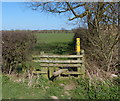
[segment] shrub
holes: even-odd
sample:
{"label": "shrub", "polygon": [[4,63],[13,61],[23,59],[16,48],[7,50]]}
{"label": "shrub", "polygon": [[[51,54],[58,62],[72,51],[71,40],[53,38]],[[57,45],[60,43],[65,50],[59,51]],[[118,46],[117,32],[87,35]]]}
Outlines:
{"label": "shrub", "polygon": [[25,68],[26,61],[30,60],[30,55],[32,51],[31,51],[34,46],[34,45],[36,42],[36,38],[35,38],[33,33],[25,31],[3,31],[2,34],[2,39],[4,43],[3,42],[2,49],[3,62],[3,66],[2,68],[3,72],[10,73],[12,72],[10,71],[14,71],[14,70],[20,63],[22,66],[22,68]]}
{"label": "shrub", "polygon": [[98,67],[103,70],[107,71],[111,71],[111,70],[113,71],[115,69],[119,59],[118,58],[118,40],[119,36],[117,32],[117,26],[111,25],[101,25],[97,34],[93,29],[91,33],[88,29],[79,28],[75,30],[74,31],[75,35],[74,38],[74,44],[75,46],[76,39],[77,37],[81,38],[81,48],[85,50],[85,54],[87,59],[91,62],[92,60],[95,64],[96,62],[96,67]]}

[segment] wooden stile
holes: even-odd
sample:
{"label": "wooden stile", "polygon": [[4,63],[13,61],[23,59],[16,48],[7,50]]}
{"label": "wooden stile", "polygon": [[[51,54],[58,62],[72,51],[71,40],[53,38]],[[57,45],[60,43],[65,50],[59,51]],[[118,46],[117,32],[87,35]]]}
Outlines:
{"label": "wooden stile", "polygon": [[[76,49],[77,55],[47,55],[43,52],[42,51],[40,55],[35,55],[34,54],[33,59],[34,57],[33,62],[38,62],[40,63],[40,67],[43,68],[44,71],[43,74],[47,73],[49,80],[52,76],[53,79],[55,76],[60,76],[61,74],[64,75],[84,75],[85,73],[84,55],[84,50],[81,50],[80,47],[80,38],[77,38],[76,41]],[[38,72],[42,74],[42,70],[41,72]]]}
{"label": "wooden stile", "polygon": [[[34,60],[32,61],[37,62],[41,63],[40,64],[40,67],[44,68],[42,69],[47,71],[45,72],[42,72],[42,71],[38,73],[44,74],[43,73],[45,74],[47,72],[48,78],[55,76],[62,75],[60,74],[69,75],[83,75],[84,71],[83,73],[84,69],[84,64],[83,66],[84,62],[84,57],[83,59],[84,55],[83,56],[84,52],[82,49],[81,52],[76,55],[48,55],[44,54],[36,56],[33,56]],[[69,71],[69,69],[65,69],[66,68],[76,68],[77,71]],[[60,69],[61,68],[62,68],[64,69]]]}

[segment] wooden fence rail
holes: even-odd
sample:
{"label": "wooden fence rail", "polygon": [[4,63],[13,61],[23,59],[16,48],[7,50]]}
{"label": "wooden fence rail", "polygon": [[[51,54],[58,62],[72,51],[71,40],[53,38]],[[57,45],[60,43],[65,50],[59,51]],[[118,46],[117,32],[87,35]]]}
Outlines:
{"label": "wooden fence rail", "polygon": [[47,63],[83,63],[82,60],[33,60],[34,62]]}
{"label": "wooden fence rail", "polygon": [[34,55],[33,58],[79,58],[83,57],[83,55]]}
{"label": "wooden fence rail", "polygon": [[40,66],[45,67],[78,67],[82,65],[78,64],[40,64]]}

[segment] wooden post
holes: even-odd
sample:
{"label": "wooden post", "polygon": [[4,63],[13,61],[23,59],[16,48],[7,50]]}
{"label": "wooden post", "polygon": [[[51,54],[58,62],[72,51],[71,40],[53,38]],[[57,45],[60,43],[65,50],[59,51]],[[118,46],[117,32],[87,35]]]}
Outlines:
{"label": "wooden post", "polygon": [[[58,67],[55,66],[54,68],[54,72],[53,73],[57,71]],[[54,80],[59,79],[59,77],[55,78],[54,79]],[[54,60],[59,60],[56,58],[54,58]],[[54,64],[56,64],[55,62]]]}
{"label": "wooden post", "polygon": [[[49,66],[47,67],[48,73],[48,79],[50,79],[50,67]],[[49,57],[46,59],[49,60]],[[47,64],[49,64],[48,62]]]}
{"label": "wooden post", "polygon": [[81,68],[81,73],[83,74],[82,77],[85,77],[85,61],[84,54],[84,50],[82,50],[81,53],[83,56],[82,60],[83,62]]}
{"label": "wooden post", "polygon": [[[41,72],[47,72],[42,76],[47,77],[48,77],[47,71],[48,73],[48,71],[46,67],[41,67]],[[41,50],[40,55],[45,55],[45,53],[46,52],[42,51]],[[40,58],[40,60],[43,60],[43,58]],[[46,60],[48,59],[46,58],[45,58]]]}
{"label": "wooden post", "polygon": [[[76,38],[76,49],[77,55],[80,55],[80,38]],[[79,66],[78,68],[77,66],[77,70],[80,74],[81,72],[81,66]],[[79,58],[76,59],[79,60],[80,60],[80,56]],[[80,64],[79,63],[79,65],[80,65]]]}
{"label": "wooden post", "polygon": [[[49,68],[50,72],[50,78],[53,76],[54,70],[55,67],[49,67],[50,69]],[[53,58],[48,59],[52,61],[55,59]],[[53,62],[52,64],[54,64]],[[51,63],[50,62],[50,64],[51,64]]]}
{"label": "wooden post", "polygon": [[80,55],[80,38],[76,38],[76,49],[77,55]]}

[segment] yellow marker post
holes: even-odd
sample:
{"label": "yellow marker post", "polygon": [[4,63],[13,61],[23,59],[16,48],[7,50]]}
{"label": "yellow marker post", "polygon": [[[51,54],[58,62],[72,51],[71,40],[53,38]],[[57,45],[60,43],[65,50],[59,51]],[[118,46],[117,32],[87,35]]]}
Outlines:
{"label": "yellow marker post", "polygon": [[76,48],[77,54],[80,54],[80,38],[76,38]]}
{"label": "yellow marker post", "polygon": [[[80,55],[80,38],[76,38],[76,49],[77,55]],[[79,65],[77,68],[78,73],[81,73],[81,67]],[[80,58],[77,58],[78,61],[80,61]]]}

